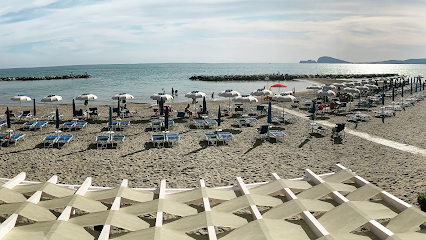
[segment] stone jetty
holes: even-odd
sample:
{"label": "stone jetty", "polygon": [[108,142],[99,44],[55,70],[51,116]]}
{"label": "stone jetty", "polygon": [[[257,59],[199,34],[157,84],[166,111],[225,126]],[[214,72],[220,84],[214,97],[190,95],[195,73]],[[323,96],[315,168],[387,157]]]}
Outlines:
{"label": "stone jetty", "polygon": [[0,77],[0,81],[27,81],[46,80],[56,80],[60,79],[87,78],[91,78],[92,76],[86,73],[84,74],[74,74],[66,75],[46,76],[35,76],[15,77]]}
{"label": "stone jetty", "polygon": [[385,77],[389,77],[398,76],[398,74],[392,73],[394,74],[388,73],[390,74],[327,74],[305,75],[300,75],[278,74],[269,74],[247,75],[231,75],[209,76],[192,76],[188,79],[196,81],[264,81],[267,77],[271,81],[286,80],[290,80],[312,78],[337,79],[341,79],[344,78],[348,79],[353,78],[368,78]]}

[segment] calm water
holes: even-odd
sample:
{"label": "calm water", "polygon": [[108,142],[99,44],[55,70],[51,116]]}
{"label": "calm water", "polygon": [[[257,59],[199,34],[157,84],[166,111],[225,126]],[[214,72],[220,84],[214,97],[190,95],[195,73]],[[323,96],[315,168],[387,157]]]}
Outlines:
{"label": "calm water", "polygon": [[[37,103],[41,105],[40,99],[50,94],[60,95],[64,98],[59,104],[70,104],[74,98],[83,93],[92,93],[100,97],[93,104],[115,104],[111,97],[116,94],[124,92],[131,94],[135,97],[132,103],[147,103],[154,102],[148,97],[165,89],[166,93],[170,93],[172,87],[178,90],[179,94],[173,101],[181,102],[189,100],[183,96],[189,91],[196,90],[204,92],[209,96],[215,91],[215,99],[222,99],[216,94],[226,89],[233,89],[238,91],[242,94],[248,94],[257,89],[277,83],[275,82],[212,82],[190,81],[189,77],[195,75],[220,75],[253,74],[270,74],[279,72],[283,74],[359,74],[382,73],[395,73],[410,76],[426,75],[426,65],[378,64],[229,64],[188,64],[172,63],[168,64],[134,64],[112,65],[93,65],[29,68],[0,69],[0,77],[37,76],[67,75],[71,73],[76,74],[83,74],[87,72],[94,77],[87,79],[76,79],[15,82],[0,82],[0,105],[19,105],[19,102],[9,101],[12,96],[20,94],[35,98]],[[280,91],[290,91],[293,87],[300,91],[312,83],[295,81],[281,81],[288,87]],[[23,102],[23,106],[31,106],[31,102]]]}

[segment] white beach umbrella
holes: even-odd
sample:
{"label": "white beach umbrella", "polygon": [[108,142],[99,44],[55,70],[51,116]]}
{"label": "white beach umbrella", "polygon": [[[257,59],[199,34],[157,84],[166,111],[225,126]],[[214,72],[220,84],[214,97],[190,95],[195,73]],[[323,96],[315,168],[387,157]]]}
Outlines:
{"label": "white beach umbrella", "polygon": [[305,88],[308,89],[322,89],[322,87],[316,84],[313,84],[307,87]]}
{"label": "white beach umbrella", "polygon": [[336,89],[336,86],[335,86],[331,84],[324,84],[323,86],[322,84],[322,89],[326,89],[331,90]]}
{"label": "white beach umbrella", "polygon": [[174,97],[168,94],[162,93],[156,93],[158,94],[154,94],[149,97],[154,100],[159,101],[160,101],[162,97],[163,101],[172,100],[173,98]]}
{"label": "white beach umbrella", "polygon": [[379,87],[373,84],[366,84],[368,85],[364,85],[366,86],[371,90],[379,89],[377,88]]}
{"label": "white beach umbrella", "polygon": [[118,94],[112,97],[113,100],[127,100],[134,99],[134,96],[131,95],[126,93],[121,93],[119,94]]}
{"label": "white beach umbrella", "polygon": [[225,90],[219,93],[218,95],[222,97],[229,98],[228,105],[229,109],[230,107],[230,99],[236,97],[240,96],[241,94],[238,92],[231,89],[226,89],[228,90]]}
{"label": "white beach umbrella", "polygon": [[286,102],[293,102],[297,98],[289,94],[283,93],[279,95],[275,95],[272,97],[272,101],[282,102],[283,104],[283,116],[285,115],[284,104]]}
{"label": "white beach umbrella", "polygon": [[235,102],[240,102],[245,104],[246,103],[253,103],[258,102],[258,99],[256,97],[248,95],[243,95],[236,97],[231,100]]}
{"label": "white beach umbrella", "polygon": [[361,85],[361,82],[357,81],[353,81],[353,84],[356,86]]}
{"label": "white beach umbrella", "polygon": [[355,87],[361,91],[365,91],[370,89],[366,86],[364,85],[360,85]]}
{"label": "white beach umbrella", "polygon": [[19,101],[20,103],[20,112],[21,110],[21,105],[23,101],[31,101],[32,99],[30,97],[21,95],[16,95],[18,96],[14,96],[9,100],[15,101]]}
{"label": "white beach umbrella", "polygon": [[90,101],[98,99],[98,97],[96,95],[88,93],[83,93],[85,94],[82,94],[77,97],[76,96],[76,100],[87,101],[85,100],[89,101],[90,99]]}
{"label": "white beach umbrella", "polygon": [[[49,95],[41,99],[41,102],[57,102],[62,100],[62,97],[58,95]],[[52,112],[53,110],[53,103],[52,105]]]}
{"label": "white beach umbrella", "polygon": [[340,83],[334,83],[333,85],[336,87],[341,87],[339,88],[343,87],[346,87],[346,84],[342,82]]}
{"label": "white beach umbrella", "polygon": [[330,97],[336,96],[336,93],[334,91],[326,89],[321,89],[323,90],[320,90],[316,92],[316,96],[321,97],[325,96]]}
{"label": "white beach umbrella", "polygon": [[347,87],[343,89],[344,92],[349,93],[358,93],[359,95],[360,91],[360,90],[354,87]]}
{"label": "white beach umbrella", "polygon": [[352,82],[345,82],[345,86],[350,86],[348,87],[353,86],[356,85]]}
{"label": "white beach umbrella", "polygon": [[265,89],[260,88],[262,89],[257,89],[257,90],[253,92],[252,91],[250,95],[255,96],[270,96],[274,94],[269,90]]}
{"label": "white beach umbrella", "polygon": [[196,108],[195,103],[196,103],[196,99],[198,98],[202,98],[206,96],[206,94],[202,92],[198,91],[192,91],[187,93],[186,92],[185,97],[190,98],[194,99],[193,100],[194,105],[194,109]]}

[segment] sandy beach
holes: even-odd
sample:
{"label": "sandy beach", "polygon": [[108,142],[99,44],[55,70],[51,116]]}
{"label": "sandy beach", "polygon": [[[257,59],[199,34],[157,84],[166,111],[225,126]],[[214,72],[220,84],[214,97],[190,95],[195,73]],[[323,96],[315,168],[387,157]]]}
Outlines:
{"label": "sandy beach", "polygon": [[[257,141],[253,148],[253,142],[257,136],[256,127],[266,124],[266,116],[259,116],[255,127],[239,128],[234,118],[223,117],[220,129],[232,131],[235,140],[227,146],[207,146],[204,134],[215,131],[215,129],[196,129],[191,119],[177,120],[170,132],[181,134],[179,144],[171,148],[153,148],[151,141],[152,130],[149,123],[153,118],[154,113],[148,104],[131,104],[130,100],[127,105],[128,109],[139,112],[134,116],[126,119],[132,123],[127,129],[119,133],[125,135],[125,141],[119,149],[96,149],[95,137],[99,135],[105,135],[108,112],[108,106],[102,105],[97,106],[100,113],[99,122],[91,122],[83,130],[71,131],[73,138],[68,147],[60,149],[43,148],[41,143],[45,136],[54,134],[55,126],[53,121],[41,131],[21,131],[23,121],[13,121],[12,128],[15,133],[26,133],[26,140],[14,146],[0,148],[1,177],[12,178],[22,171],[27,173],[27,180],[36,181],[45,181],[53,175],[58,175],[59,183],[74,184],[81,184],[86,177],[93,177],[92,186],[118,186],[123,178],[129,179],[129,187],[157,187],[162,179],[166,179],[169,187],[197,187],[199,183],[198,179],[203,178],[208,186],[221,186],[232,185],[236,183],[235,177],[240,176],[246,183],[267,181],[271,180],[270,173],[276,173],[284,179],[304,176],[304,169],[308,168],[318,174],[334,171],[334,164],[340,163],[364,178],[410,204],[416,204],[417,193],[426,191],[423,180],[426,176],[425,156],[395,149],[349,134],[340,142],[333,139],[330,132],[323,137],[310,134],[310,119],[298,117],[296,123],[284,125],[274,125],[275,128],[281,130],[287,135],[283,143],[272,141]],[[426,101],[420,101],[382,122],[382,118],[375,118],[372,111],[379,110],[380,106],[373,107],[364,112],[372,116],[371,121],[354,123],[346,121],[347,117],[327,114],[322,118],[332,123],[346,122],[346,128],[366,133],[389,140],[426,149],[425,134],[423,130]],[[209,96],[207,103],[209,110],[209,118],[216,119],[219,105],[222,109],[227,107],[228,99],[216,98],[212,101]],[[64,121],[72,119],[72,109],[70,105],[58,105]],[[50,106],[37,107],[37,117],[52,112]],[[188,103],[170,103],[174,111],[183,111]],[[299,97],[313,97],[314,91],[296,92]],[[315,79],[319,83],[329,83],[333,80]],[[307,115],[304,109],[291,109]],[[15,112],[19,111],[19,106],[9,107]],[[170,119],[177,119],[177,113],[173,112]],[[6,106],[0,106],[1,112],[5,112]],[[282,107],[281,103],[273,103],[274,106]],[[94,107],[96,102],[90,102],[90,107]],[[390,99],[386,98],[386,105],[390,104]],[[290,108],[290,104],[286,102],[286,108]],[[275,113],[280,113],[278,109],[274,108]],[[84,108],[78,104],[77,109]],[[6,131],[4,126],[0,132]]]}

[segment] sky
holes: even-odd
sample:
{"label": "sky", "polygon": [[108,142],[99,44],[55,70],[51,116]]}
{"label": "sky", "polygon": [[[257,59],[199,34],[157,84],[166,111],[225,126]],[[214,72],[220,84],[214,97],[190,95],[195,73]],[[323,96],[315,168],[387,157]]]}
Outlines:
{"label": "sky", "polygon": [[0,68],[29,67],[94,64],[157,63],[296,63],[301,60],[316,59],[322,56],[329,56],[353,62],[379,61],[393,59],[426,58],[426,0],[401,1],[397,0],[278,0],[274,1],[230,0],[47,0],[5,0],[0,2]]}

